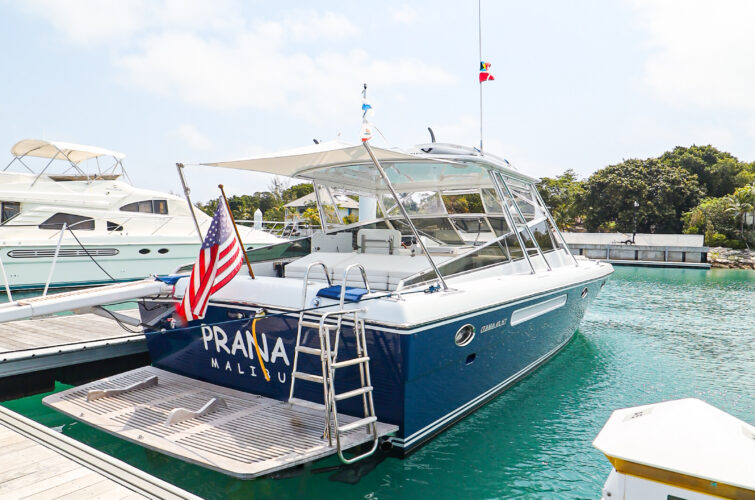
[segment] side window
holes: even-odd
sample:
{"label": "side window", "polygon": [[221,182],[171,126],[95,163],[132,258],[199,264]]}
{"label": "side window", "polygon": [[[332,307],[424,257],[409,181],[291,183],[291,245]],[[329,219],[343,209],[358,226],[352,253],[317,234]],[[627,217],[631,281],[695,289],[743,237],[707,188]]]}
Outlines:
{"label": "side window", "polygon": [[145,201],[134,202],[120,207],[120,211],[132,212],[147,213],[168,214],[167,200],[143,200]]}
{"label": "side window", "polygon": [[168,214],[168,211],[167,200],[153,200],[153,212],[159,214]]}
{"label": "side window", "polygon": [[20,202],[2,202],[2,213],[0,222],[4,222],[14,217],[20,213]]}
{"label": "side window", "polygon": [[[429,218],[419,218],[413,219],[415,226],[421,235],[434,239],[441,245],[464,245],[463,241],[447,217],[433,217]],[[401,219],[391,220],[392,225],[404,235],[408,235],[412,234],[411,228]]]}
{"label": "side window", "polygon": [[67,226],[75,230],[94,230],[95,226],[94,219],[87,217],[78,215],[63,213],[56,213],[38,226],[41,229],[60,230],[65,222]]}
{"label": "side window", "polygon": [[139,210],[139,202],[135,202],[127,204],[121,207],[120,206],[120,211],[133,212],[138,212]]}
{"label": "side window", "polygon": [[108,232],[115,231],[123,231],[123,227],[121,225],[111,221],[107,221],[107,230]]}

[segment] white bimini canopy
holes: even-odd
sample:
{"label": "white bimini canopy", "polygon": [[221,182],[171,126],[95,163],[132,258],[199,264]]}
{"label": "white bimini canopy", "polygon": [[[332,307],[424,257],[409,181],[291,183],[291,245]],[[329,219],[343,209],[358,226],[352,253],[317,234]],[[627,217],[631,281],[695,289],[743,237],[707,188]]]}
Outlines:
{"label": "white bimini canopy", "polygon": [[16,157],[24,157],[29,156],[43,158],[67,160],[76,165],[83,161],[103,156],[110,156],[119,161],[124,160],[125,154],[93,146],[75,144],[57,141],[50,141],[35,139],[25,139],[16,143],[11,149],[12,155]]}
{"label": "white bimini canopy", "polygon": [[[354,145],[338,140],[334,140],[299,148],[242,159],[218,162],[204,163],[202,165],[221,167],[262,172],[291,177],[311,169],[331,167],[371,162],[370,158],[365,147],[361,145]],[[372,151],[380,162],[406,161],[415,161],[423,158],[407,153],[396,150],[372,147]]]}
{"label": "white bimini canopy", "polygon": [[[334,167],[344,167],[358,165],[368,165],[367,171],[359,173],[365,177],[356,182],[352,179],[352,187],[359,185],[375,188],[375,182],[368,179],[367,173],[372,161],[365,147],[361,144],[353,145],[340,140],[334,140],[299,148],[235,160],[228,161],[201,163],[200,165],[255,171],[290,177],[298,177],[319,182],[334,183],[344,180],[340,174],[322,173]],[[387,164],[430,162],[436,164],[460,164],[460,162],[472,162],[500,171],[510,177],[529,183],[537,183],[537,179],[519,172],[512,167],[508,163],[493,156],[482,155],[472,148],[443,144],[421,145],[411,151],[371,147],[372,152],[380,163]]]}

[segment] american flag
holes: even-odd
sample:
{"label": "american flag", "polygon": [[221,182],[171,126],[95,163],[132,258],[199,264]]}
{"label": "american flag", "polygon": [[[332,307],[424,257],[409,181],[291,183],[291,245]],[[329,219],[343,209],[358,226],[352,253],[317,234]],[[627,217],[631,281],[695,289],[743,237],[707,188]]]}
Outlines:
{"label": "american flag", "polygon": [[238,272],[242,264],[242,254],[243,250],[235,234],[230,216],[222,196],[218,204],[218,208],[213,218],[200,250],[199,256],[193,267],[189,283],[177,312],[184,321],[199,319],[204,317],[210,296],[227,284]]}

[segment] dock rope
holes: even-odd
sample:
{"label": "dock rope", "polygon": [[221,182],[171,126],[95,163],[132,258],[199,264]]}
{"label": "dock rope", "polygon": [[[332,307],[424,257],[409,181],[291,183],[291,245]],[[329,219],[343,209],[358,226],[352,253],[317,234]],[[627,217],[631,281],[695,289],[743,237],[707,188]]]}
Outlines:
{"label": "dock rope", "polygon": [[[110,317],[124,330],[130,333],[137,334],[143,333],[143,330],[136,330],[132,329],[124,323],[112,312],[106,308],[102,307],[101,309],[106,312],[107,312]],[[140,321],[140,326],[144,327],[148,326],[141,322]]]}
{"label": "dock rope", "polygon": [[76,241],[90,259],[114,282],[118,281],[110,275],[94,258],[80,241],[73,231],[69,225],[67,228]]}
{"label": "dock rope", "polygon": [[256,324],[259,319],[265,315],[264,310],[261,310],[259,314],[256,314],[252,322],[252,333],[254,344],[255,349],[260,366],[264,376],[267,382],[270,382],[270,377],[268,372],[265,367],[264,362],[262,358],[260,349],[256,334]]}

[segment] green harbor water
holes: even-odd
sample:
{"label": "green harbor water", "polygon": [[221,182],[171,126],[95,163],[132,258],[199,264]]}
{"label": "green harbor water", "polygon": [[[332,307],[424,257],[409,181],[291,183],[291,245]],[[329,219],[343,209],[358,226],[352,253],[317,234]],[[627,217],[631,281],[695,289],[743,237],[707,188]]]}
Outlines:
{"label": "green harbor water", "polygon": [[[676,269],[619,267],[589,310],[572,342],[545,366],[404,460],[390,458],[341,469],[337,460],[330,458],[306,467],[285,478],[239,481],[144,449],[78,423],[41,405],[42,395],[4,403],[9,408],[201,496],[208,498],[413,498],[600,498],[600,490],[611,468],[606,458],[590,445],[613,409],[679,398],[696,396],[750,423],[755,423],[755,271]],[[356,484],[345,483],[363,475]],[[69,387],[58,385],[56,391]]]}

